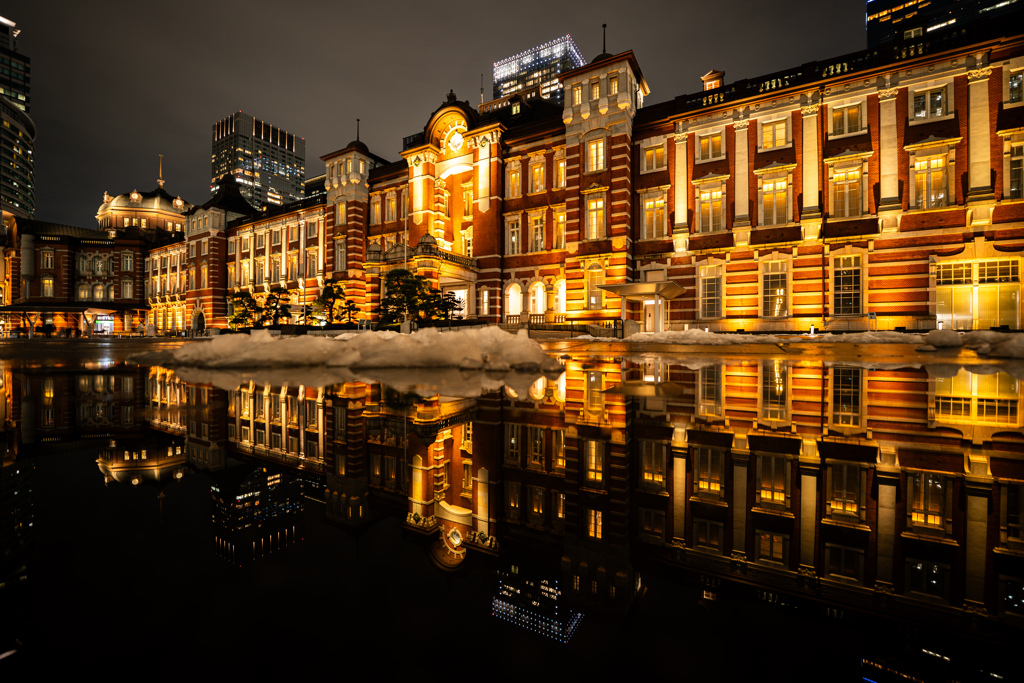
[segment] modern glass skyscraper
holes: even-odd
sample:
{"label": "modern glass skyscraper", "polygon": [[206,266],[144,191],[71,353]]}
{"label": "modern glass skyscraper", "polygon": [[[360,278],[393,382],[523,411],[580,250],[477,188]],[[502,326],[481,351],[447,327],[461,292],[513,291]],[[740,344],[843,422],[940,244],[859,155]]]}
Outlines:
{"label": "modern glass skyscraper", "polygon": [[239,111],[215,123],[212,129],[212,158],[211,195],[219,190],[219,181],[226,173],[236,178],[243,196],[257,209],[264,204],[284,204],[302,199],[305,176],[305,140],[259,119]]}
{"label": "modern glass skyscraper", "polygon": [[558,74],[583,66],[586,62],[569,34],[516,55],[504,59],[493,64],[493,97],[497,99],[525,89],[540,86],[541,96],[563,102],[562,92]]}
{"label": "modern glass skyscraper", "polygon": [[34,169],[33,146],[36,130],[35,125],[30,116],[30,59],[18,52],[16,43],[20,30],[13,21],[0,16],[0,118],[3,122],[0,131],[0,200],[4,210],[22,217],[34,217]]}

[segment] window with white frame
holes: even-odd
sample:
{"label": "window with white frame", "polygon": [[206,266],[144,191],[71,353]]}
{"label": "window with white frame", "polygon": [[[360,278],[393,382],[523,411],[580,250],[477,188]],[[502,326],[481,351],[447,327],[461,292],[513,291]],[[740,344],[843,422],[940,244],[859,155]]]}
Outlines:
{"label": "window with white frame", "polygon": [[42,282],[41,297],[54,297],[54,277],[47,276],[42,278]]}
{"label": "window with white frame", "polygon": [[643,208],[644,212],[643,229],[644,227],[644,238],[648,239],[666,237],[666,202],[664,193],[660,193],[655,195],[645,195]]}
{"label": "window with white frame", "polygon": [[133,254],[122,254],[122,263],[121,267],[122,271],[133,271]]}
{"label": "window with white frame", "polygon": [[784,317],[788,315],[788,274],[787,261],[767,261],[762,263],[762,317]]}
{"label": "window with white frame", "polygon": [[572,103],[575,107],[581,105],[582,99],[582,85],[577,84],[572,87]]}
{"label": "window with white frame", "polygon": [[833,258],[833,315],[860,315],[862,308],[862,286],[861,255],[846,255]]}
{"label": "window with white frame", "polygon": [[517,255],[522,253],[522,248],[520,222],[518,217],[506,218],[506,255]]}
{"label": "window with white frame", "polygon": [[371,208],[370,225],[376,225],[381,223],[381,200],[380,196],[374,196],[371,200]]}
{"label": "window with white frame", "polygon": [[473,214],[473,193],[472,184],[465,184],[462,188],[463,218],[471,218]]}
{"label": "window with white frame", "polygon": [[832,371],[832,389],[831,394],[832,402],[831,411],[833,424],[842,427],[855,427],[861,424],[862,369],[855,367],[835,366]]}
{"label": "window with white frame", "polygon": [[54,266],[54,252],[49,250],[41,251],[41,267],[45,269],[52,269]]}
{"label": "window with white frame", "polygon": [[131,298],[133,295],[133,284],[131,280],[122,280],[121,291],[122,298]]}
{"label": "window with white frame", "polygon": [[599,310],[604,308],[603,301],[603,291],[601,287],[604,283],[604,271],[598,262],[592,262],[585,272],[586,298],[587,310]]}
{"label": "window with white frame", "polygon": [[721,131],[698,136],[697,155],[698,160],[702,161],[714,159],[722,157],[724,153],[723,137]]}
{"label": "window with white frame", "polygon": [[554,212],[553,221],[553,249],[565,249],[566,212],[564,210]]}
{"label": "window with white frame", "polygon": [[915,209],[929,209],[945,207],[947,203],[947,155],[941,155],[914,159],[914,169]]}
{"label": "window with white frame", "polygon": [[1018,70],[1010,72],[1008,79],[1007,103],[1011,104],[1015,104],[1024,102],[1024,71]]}
{"label": "window with white frame", "polygon": [[700,312],[701,318],[718,318],[722,316],[722,265],[708,265],[699,267],[699,282]]}
{"label": "window with white frame", "polygon": [[760,128],[761,138],[761,150],[767,150],[787,146],[787,119],[782,119],[763,123]]}
{"label": "window with white frame", "polygon": [[841,218],[856,217],[862,215],[862,193],[861,188],[862,174],[861,167],[842,169],[835,169],[830,177],[831,191],[830,213],[832,217]]}
{"label": "window with white frame", "polygon": [[397,198],[394,192],[389,192],[386,197],[385,210],[385,221],[390,222],[397,220]]}
{"label": "window with white frame", "polygon": [[835,137],[862,132],[861,103],[850,105],[838,106],[831,108],[831,122],[832,130],[831,135]]}
{"label": "window with white frame", "polygon": [[1016,143],[1010,145],[1009,174],[1009,197],[1012,199],[1019,199],[1024,198],[1024,143]]}
{"label": "window with white frame", "polygon": [[236,250],[236,240],[233,238],[228,240],[227,245],[227,255],[234,255]]}
{"label": "window with white frame", "polygon": [[347,224],[347,207],[346,202],[340,201],[334,204],[334,224],[335,226]]}
{"label": "window with white frame", "polygon": [[723,413],[723,401],[722,368],[720,364],[700,368],[698,375],[698,393],[697,402],[698,414],[705,416],[721,417]]}
{"label": "window with white frame", "polygon": [[914,91],[912,97],[912,121],[917,122],[939,118],[951,113],[951,108],[947,96],[947,85],[934,88]]}
{"label": "window with white frame", "polygon": [[512,162],[506,172],[506,197],[512,198],[521,196],[521,170],[518,162]]}
{"label": "window with white frame", "polygon": [[587,198],[586,203],[587,210],[586,219],[586,239],[598,239],[604,237],[605,233],[605,200],[603,195],[592,195]]}
{"label": "window with white frame", "polygon": [[545,188],[544,181],[544,159],[541,157],[531,163],[529,168],[530,172],[530,193],[536,193],[543,192]]}
{"label": "window with white frame", "polygon": [[724,229],[724,193],[722,188],[700,188],[697,193],[698,209],[698,232],[704,233],[720,231]]}
{"label": "window with white frame", "polygon": [[760,418],[767,420],[785,421],[788,415],[788,368],[784,362],[777,360],[765,360],[762,364],[761,373]]}
{"label": "window with white frame", "polygon": [[473,245],[473,231],[471,226],[463,230],[463,242],[464,254],[466,257],[473,258],[474,254]]}
{"label": "window with white frame", "polygon": [[80,300],[88,300],[89,296],[89,289],[88,285],[82,284],[78,286],[77,298]]}
{"label": "window with white frame", "polygon": [[587,143],[587,172],[593,172],[600,171],[605,169],[605,141],[602,137],[601,139],[592,140]]}
{"label": "window with white frame", "polygon": [[643,148],[643,157],[644,161],[643,168],[645,172],[660,170],[666,168],[665,147],[664,143]]}
{"label": "window with white frame", "polygon": [[788,178],[777,178],[764,181],[761,188],[762,203],[762,225],[769,226],[786,224],[788,220]]}
{"label": "window with white frame", "polygon": [[530,252],[538,252],[544,250],[544,216],[540,214],[531,217],[530,242]]}
{"label": "window with white frame", "polygon": [[595,100],[599,99],[600,95],[600,85],[599,81],[595,80],[590,83],[590,99]]}

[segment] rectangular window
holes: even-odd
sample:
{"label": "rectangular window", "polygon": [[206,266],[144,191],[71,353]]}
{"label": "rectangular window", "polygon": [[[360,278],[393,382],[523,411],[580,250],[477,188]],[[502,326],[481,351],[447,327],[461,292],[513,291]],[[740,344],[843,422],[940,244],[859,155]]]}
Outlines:
{"label": "rectangular window", "polygon": [[587,239],[598,239],[604,236],[605,231],[604,227],[605,221],[604,200],[603,196],[587,199]]}
{"label": "rectangular window", "polygon": [[587,302],[587,309],[592,310],[598,310],[603,309],[603,291],[601,287],[604,283],[604,276],[603,271],[597,263],[590,265],[585,274],[585,279]]}
{"label": "rectangular window", "polygon": [[236,241],[233,239],[229,239],[227,245],[227,255],[234,255],[236,247]]}
{"label": "rectangular window", "polygon": [[832,135],[836,136],[850,134],[860,132],[861,127],[860,104],[850,106],[840,107],[832,109]]}
{"label": "rectangular window", "polygon": [[786,535],[771,532],[761,531],[756,532],[758,545],[757,548],[757,559],[761,561],[776,562],[781,563],[786,561],[786,556],[785,549],[787,539]]}
{"label": "rectangular window", "polygon": [[396,220],[397,208],[397,198],[393,195],[388,195],[386,202],[386,216],[385,220],[389,222]]}
{"label": "rectangular window", "polygon": [[908,593],[919,593],[947,600],[950,569],[948,565],[931,562],[920,562],[910,559],[907,563],[906,589]]}
{"label": "rectangular window", "polygon": [[664,533],[664,528],[665,514],[664,512],[647,509],[641,509],[641,533],[650,534],[661,537]]}
{"label": "rectangular window", "polygon": [[506,464],[517,466],[520,464],[520,438],[519,434],[521,425],[507,424],[505,426],[507,449],[506,447],[505,460]]}
{"label": "rectangular window", "polygon": [[720,417],[722,413],[722,403],[723,395],[722,384],[721,365],[713,365],[700,368],[698,384],[698,414],[706,416],[715,416]]}
{"label": "rectangular window", "polygon": [[508,496],[508,504],[510,515],[517,515],[520,507],[520,482],[508,482],[508,488],[507,492]]}
{"label": "rectangular window", "polygon": [[1024,144],[1013,144],[1011,147],[1009,183],[1009,196],[1013,199],[1019,199],[1024,198]]}
{"label": "rectangular window", "polygon": [[271,234],[272,236],[271,242],[273,246],[277,246],[281,244],[281,230],[273,230]]}
{"label": "rectangular window", "polygon": [[129,254],[122,255],[122,271],[133,271],[133,255]]}
{"label": "rectangular window", "polygon": [[600,95],[600,91],[599,82],[592,82],[590,85],[590,99],[595,100],[599,99]]}
{"label": "rectangular window", "polygon": [[54,279],[51,277],[44,277],[42,280],[42,290],[41,297],[54,297]]}
{"label": "rectangular window", "polygon": [[346,239],[342,238],[340,239],[336,239],[334,245],[335,249],[334,260],[334,271],[343,271],[347,270],[347,260]]}
{"label": "rectangular window", "polygon": [[616,95],[619,91],[618,76],[613,74],[608,77],[608,92],[609,96]]}
{"label": "rectangular window", "polygon": [[554,186],[558,189],[564,189],[566,186],[566,180],[567,176],[566,171],[567,166],[565,158],[560,158],[555,160],[555,181]]}
{"label": "rectangular window", "polygon": [[1008,81],[1008,103],[1017,103],[1024,102],[1024,72],[1017,71],[1010,74]]}
{"label": "rectangular window", "polygon": [[715,266],[701,266],[699,270],[700,302],[700,314],[702,318],[718,318],[722,316],[722,268],[719,264]]}
{"label": "rectangular window", "polygon": [[554,214],[554,238],[553,249],[565,249],[565,243],[566,214],[563,210]]}
{"label": "rectangular window", "polygon": [[530,487],[530,513],[536,515],[542,515],[544,511],[544,489],[537,487]]}
{"label": "rectangular window", "polygon": [[767,150],[785,146],[787,142],[786,127],[786,120],[780,120],[762,124],[761,128],[762,134],[762,149]]}
{"label": "rectangular window", "polygon": [[587,149],[588,150],[587,161],[587,171],[599,171],[605,169],[605,147],[603,139],[589,141]]}
{"label": "rectangular window", "polygon": [[601,539],[603,534],[602,525],[602,512],[597,510],[589,509],[587,516],[587,529],[588,536],[597,540]]}
{"label": "rectangular window", "polygon": [[666,451],[665,444],[651,441],[641,441],[641,471],[642,483],[659,487],[664,487],[666,460]]}
{"label": "rectangular window", "polygon": [[663,194],[662,196],[645,199],[644,204],[644,234],[646,238],[658,238],[665,237],[666,229],[666,215],[665,198]]}
{"label": "rectangular window", "polygon": [[722,535],[723,528],[722,524],[703,519],[694,518],[694,543],[697,548],[721,552],[722,546]]}
{"label": "rectangular window", "polygon": [[530,190],[532,193],[536,193],[544,191],[544,165],[541,163],[537,163],[530,166]]}
{"label": "rectangular window", "polygon": [[1007,536],[1008,541],[1019,543],[1024,542],[1024,484],[1008,483],[1005,488],[1007,504],[1006,520]]}
{"label": "rectangular window", "polygon": [[565,469],[564,431],[562,429],[552,430],[552,464],[555,469]]}
{"label": "rectangular window", "polygon": [[857,255],[836,257],[833,261],[833,275],[834,281],[833,304],[833,311],[835,315],[861,315],[861,256]]}
{"label": "rectangular window", "polygon": [[764,361],[762,368],[761,418],[768,420],[786,420],[788,412],[788,368],[784,363],[777,361]]}
{"label": "rectangular window", "polygon": [[861,471],[858,464],[835,464],[829,466],[829,491],[828,506],[831,511],[856,515],[860,512],[860,502]]}
{"label": "rectangular window", "polygon": [[580,85],[575,85],[572,89],[572,103],[575,107],[581,105],[582,99],[582,90]]}
{"label": "rectangular window", "polygon": [[788,315],[787,261],[771,261],[763,263],[762,280],[762,317],[782,317]]}
{"label": "rectangular window", "polygon": [[721,157],[723,153],[722,135],[720,132],[707,135],[698,136],[698,160],[707,160]]}
{"label": "rectangular window", "polygon": [[265,233],[259,233],[256,237],[256,248],[261,249],[265,247]]}
{"label": "rectangular window", "polygon": [[517,255],[521,253],[521,243],[520,224],[518,219],[509,219],[507,228],[508,236],[506,253],[509,255]]}
{"label": "rectangular window", "polygon": [[346,202],[339,202],[335,204],[334,211],[334,224],[335,226],[347,224],[347,207]]}
{"label": "rectangular window", "polygon": [[861,419],[861,387],[862,369],[853,367],[837,367],[833,367],[832,406],[833,423],[842,426],[859,426]]}
{"label": "rectangular window", "polygon": [[850,170],[833,173],[832,178],[832,193],[830,211],[833,217],[854,217],[862,215],[861,182],[861,170]]}
{"label": "rectangular window", "polygon": [[558,519],[565,519],[565,494],[561,492],[555,492],[554,495],[555,517]]}
{"label": "rectangular window", "polygon": [[507,197],[517,197],[521,196],[521,173],[519,168],[510,168],[508,171],[508,176]]}
{"label": "rectangular window", "polygon": [[767,226],[784,224],[788,222],[787,213],[788,206],[787,201],[787,180],[776,181],[763,183],[762,190],[763,225]]}
{"label": "rectangular window", "polygon": [[723,192],[719,190],[700,191],[699,196],[698,212],[699,216],[698,221],[698,232],[712,232],[722,230],[724,226],[723,219]]}
{"label": "rectangular window", "polygon": [[41,256],[42,262],[42,268],[49,269],[53,269],[54,259],[54,253],[49,251],[44,251]]}
{"label": "rectangular window", "polygon": [[380,197],[374,197],[371,201],[371,218],[370,225],[378,225],[381,221],[381,206]]}
{"label": "rectangular window", "polygon": [[659,145],[654,147],[649,147],[644,150],[644,169],[647,171],[659,170],[665,167],[665,150],[664,145]]}
{"label": "rectangular window", "polygon": [[536,466],[543,466],[544,448],[544,429],[540,427],[530,426],[528,434],[529,439],[528,444],[528,459],[530,464]]}
{"label": "rectangular window", "polygon": [[317,235],[319,222],[316,220],[311,221],[307,221],[306,224],[307,229],[306,232],[308,238],[315,238]]}
{"label": "rectangular window", "polygon": [[543,216],[536,216],[531,219],[531,252],[538,252],[544,250],[544,220]]}
{"label": "rectangular window", "polygon": [[463,187],[462,195],[463,207],[463,218],[471,218],[473,214],[473,193],[472,188],[467,186],[468,187]]}
{"label": "rectangular window", "polygon": [[603,481],[604,458],[603,443],[595,441],[584,441],[584,461],[586,472],[586,478],[588,482],[599,483]]}
{"label": "rectangular window", "polygon": [[786,501],[787,483],[787,457],[780,455],[759,455],[760,500],[762,504],[771,503],[784,505]]}
{"label": "rectangular window", "polygon": [[915,91],[913,97],[913,116],[915,121],[921,121],[941,117],[949,113],[949,104],[946,97],[946,86],[924,91]]}
{"label": "rectangular window", "polygon": [[947,205],[947,173],[946,175],[947,161],[945,154],[943,156],[926,159],[916,160],[914,164],[915,199],[915,208],[920,209],[930,209],[943,207]]}
{"label": "rectangular window", "polygon": [[938,527],[943,526],[943,521],[945,494],[945,477],[939,474],[924,472],[907,473],[912,487],[911,500],[911,522],[915,525]]}

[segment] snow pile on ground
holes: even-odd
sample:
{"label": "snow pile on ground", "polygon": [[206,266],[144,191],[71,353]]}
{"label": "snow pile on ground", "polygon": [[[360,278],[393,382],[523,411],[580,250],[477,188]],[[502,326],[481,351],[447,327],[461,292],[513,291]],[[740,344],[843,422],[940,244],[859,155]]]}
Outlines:
{"label": "snow pile on ground", "polygon": [[866,332],[838,334],[828,333],[811,336],[803,336],[793,339],[787,339],[788,342],[812,342],[835,343],[865,344],[874,343],[921,343],[923,338],[918,334],[890,331],[872,331]]}
{"label": "snow pile on ground", "polygon": [[530,339],[525,329],[514,335],[494,326],[446,332],[430,327],[409,335],[392,332],[368,332],[340,335],[334,339],[314,336],[272,337],[267,330],[257,330],[248,335],[222,335],[207,342],[185,345],[175,350],[145,355],[138,360],[153,364],[207,368],[241,368],[299,366],[318,366],[364,368],[457,368],[479,370],[514,370],[548,372],[562,369],[560,364],[545,354],[538,343]]}
{"label": "snow pile on ground", "polygon": [[736,334],[713,333],[698,329],[690,329],[681,331],[653,332],[639,332],[628,337],[623,341],[649,343],[660,343],[700,345],[772,344],[781,343],[783,339],[770,335]]}
{"label": "snow pile on ground", "polygon": [[924,345],[917,348],[917,351],[933,351],[946,348],[958,349],[963,348],[974,350],[978,355],[996,358],[1011,358],[1024,359],[1024,334],[1018,333],[1007,333],[992,331],[974,331],[962,333],[950,330],[933,330],[923,337]]}

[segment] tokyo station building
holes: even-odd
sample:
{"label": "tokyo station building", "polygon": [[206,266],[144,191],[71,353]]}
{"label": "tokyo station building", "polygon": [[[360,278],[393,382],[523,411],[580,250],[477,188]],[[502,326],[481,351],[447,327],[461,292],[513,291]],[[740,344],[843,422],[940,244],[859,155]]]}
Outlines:
{"label": "tokyo station building", "polygon": [[[358,140],[323,157],[325,194],[266,211],[250,211],[230,183],[203,207],[174,207],[184,228],[164,248],[137,240],[149,310],[136,313],[159,332],[228,326],[232,295],[247,290],[260,300],[273,289],[287,289],[294,321],[301,321],[325,285],[338,284],[359,307],[358,318],[374,321],[386,271],[407,267],[465,302],[464,317],[513,326],[569,322],[607,324],[624,319],[626,331],[706,328],[717,331],[844,330],[1021,327],[1020,275],[1024,233],[1024,35],[1006,37],[1000,25],[977,23],[733,83],[714,70],[702,76],[703,90],[644,107],[651,91],[633,52],[600,55],[588,64],[560,75],[565,104],[542,98],[537,90],[521,91],[474,107],[450,93],[418,132],[403,139],[400,161],[387,161]],[[16,280],[25,271],[9,227],[5,265],[5,310],[32,308],[40,295]],[[101,227],[120,239],[122,225]]]}

